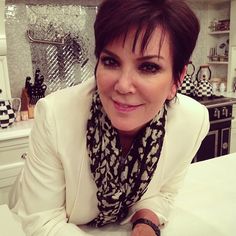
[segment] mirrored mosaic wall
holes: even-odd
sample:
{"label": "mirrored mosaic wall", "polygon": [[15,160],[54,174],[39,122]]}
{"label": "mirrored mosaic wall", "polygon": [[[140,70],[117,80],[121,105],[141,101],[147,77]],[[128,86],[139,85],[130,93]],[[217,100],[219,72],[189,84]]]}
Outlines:
{"label": "mirrored mosaic wall", "polygon": [[26,76],[30,76],[32,84],[34,81],[34,74],[37,68],[39,68],[47,86],[47,94],[62,88],[75,85],[93,75],[95,61],[94,54],[94,40],[93,25],[96,15],[97,7],[101,1],[57,1],[56,5],[53,1],[38,1],[34,4],[37,1],[6,1],[6,7],[5,11],[8,54],[8,64],[10,81],[12,93],[14,97],[20,96],[21,90],[24,86]]}
{"label": "mirrored mosaic wall", "polygon": [[63,88],[75,85],[92,75],[93,61],[93,47],[94,43],[93,32],[93,25],[96,14],[96,7],[87,7],[71,5],[67,6],[61,5],[27,5],[26,8],[28,23],[27,36],[31,46],[33,69],[40,68],[41,72],[44,76],[47,85],[50,92]]}

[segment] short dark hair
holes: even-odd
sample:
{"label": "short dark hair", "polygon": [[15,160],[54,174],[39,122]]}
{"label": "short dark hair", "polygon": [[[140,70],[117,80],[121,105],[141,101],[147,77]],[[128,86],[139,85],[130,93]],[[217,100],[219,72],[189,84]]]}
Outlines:
{"label": "short dark hair", "polygon": [[141,47],[142,53],[146,47],[153,32],[157,26],[161,26],[162,30],[162,39],[164,34],[168,32],[172,55],[174,80],[177,85],[179,83],[180,75],[183,70],[184,66],[188,64],[192,53],[195,47],[200,29],[199,21],[194,13],[188,5],[184,1],[178,0],[104,0],[100,6],[98,11],[94,25],[95,37],[95,57],[98,59],[103,49],[111,42],[119,37],[123,36],[125,41],[126,36],[131,28],[135,28],[136,31],[133,43],[133,51],[135,48],[137,40],[142,30],[146,31],[142,39]]}

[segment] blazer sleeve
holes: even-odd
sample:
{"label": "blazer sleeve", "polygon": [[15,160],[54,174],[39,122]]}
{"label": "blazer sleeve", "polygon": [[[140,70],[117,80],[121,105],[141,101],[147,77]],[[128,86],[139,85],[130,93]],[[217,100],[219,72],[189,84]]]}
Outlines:
{"label": "blazer sleeve", "polygon": [[10,194],[9,205],[13,213],[15,213],[21,220],[23,228],[27,235],[42,236],[63,236],[67,235],[72,236],[85,236],[90,234],[84,232],[75,225],[68,223],[68,220],[65,207],[66,200],[65,191],[65,180],[63,167],[58,154],[57,143],[57,137],[55,126],[55,118],[51,112],[52,108],[47,103],[45,98],[39,101],[36,106],[34,125],[31,132],[29,140],[29,152],[24,167],[13,186]]}
{"label": "blazer sleeve", "polygon": [[[161,225],[167,223],[170,212],[173,207],[174,200],[178,192],[184,181],[184,178],[186,174],[191,162],[200,146],[202,141],[207,134],[209,130],[209,117],[207,108],[201,105],[200,113],[201,115],[196,118],[201,121],[199,126],[195,127],[198,132],[191,138],[195,139],[192,142],[191,148],[182,147],[180,151],[179,155],[174,156],[173,154],[171,157],[172,161],[171,166],[167,171],[163,166],[165,173],[160,174],[165,176],[164,181],[162,178],[161,188],[154,187],[160,184],[158,184],[159,179],[152,180],[151,182],[156,181],[156,185],[154,184],[151,188],[153,189],[148,189],[148,194],[145,193],[139,202],[138,202],[130,208],[130,215],[120,224],[124,224],[129,222],[134,214],[136,212],[141,209],[148,209],[154,212],[158,217]],[[187,142],[183,145],[188,145],[188,141],[184,140]],[[189,119],[189,116],[184,118]],[[173,144],[172,147],[173,150]]]}

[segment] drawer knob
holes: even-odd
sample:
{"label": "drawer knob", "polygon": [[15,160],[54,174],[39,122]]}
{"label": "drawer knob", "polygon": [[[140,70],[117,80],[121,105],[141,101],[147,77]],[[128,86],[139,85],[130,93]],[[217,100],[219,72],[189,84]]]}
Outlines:
{"label": "drawer knob", "polygon": [[226,142],[224,142],[222,146],[223,149],[227,149],[228,147],[228,143]]}
{"label": "drawer knob", "polygon": [[22,154],[21,157],[21,158],[25,160],[27,157],[27,152],[26,152]]}

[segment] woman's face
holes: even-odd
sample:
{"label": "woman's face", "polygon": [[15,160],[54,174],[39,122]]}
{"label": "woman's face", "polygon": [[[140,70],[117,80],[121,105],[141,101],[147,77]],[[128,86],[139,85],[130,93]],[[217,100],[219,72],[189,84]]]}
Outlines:
{"label": "woman's face", "polygon": [[132,30],[127,36],[124,44],[123,38],[118,39],[107,45],[101,53],[99,59],[96,75],[98,89],[101,101],[103,105],[104,109],[112,123],[112,125],[120,131],[129,134],[134,134],[155,116],[163,106],[166,99],[171,99],[175,96],[176,88],[173,80],[172,67],[172,57],[169,43],[168,34],[165,37],[159,53],[159,42],[161,39],[161,29],[157,28],[153,33],[148,45],[143,54],[140,53],[140,36],[137,42],[135,52],[132,51],[134,33]]}

